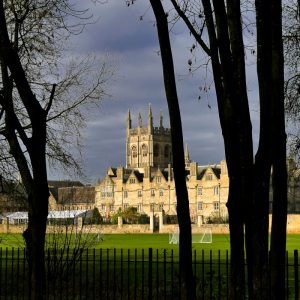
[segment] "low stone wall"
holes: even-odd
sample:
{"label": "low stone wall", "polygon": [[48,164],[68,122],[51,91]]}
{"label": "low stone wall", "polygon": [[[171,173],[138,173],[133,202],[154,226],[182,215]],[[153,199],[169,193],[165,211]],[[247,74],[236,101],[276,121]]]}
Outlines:
{"label": "low stone wall", "polygon": [[27,227],[26,225],[18,225],[4,224],[0,224],[0,233],[23,233],[24,231]]}
{"label": "low stone wall", "polygon": [[[287,233],[290,234],[300,234],[300,214],[288,214],[287,219]],[[271,231],[272,221],[272,215],[269,216],[270,231]]]}
{"label": "low stone wall", "polygon": [[[81,226],[76,227],[68,226],[70,227],[62,226],[57,226],[47,225],[47,233],[65,233],[66,231],[71,232],[76,232],[76,230],[85,233],[91,233],[114,234],[138,233],[150,233],[154,232],[150,230],[150,225],[148,224],[145,225],[139,224],[126,225],[128,224],[120,226],[116,225],[86,225],[81,228]],[[23,225],[0,224],[0,233],[23,233],[27,226]]]}
{"label": "low stone wall", "polygon": [[[92,229],[93,230],[96,232],[98,232],[104,234],[118,234],[137,233],[152,233],[152,231],[150,229],[150,225],[148,224],[144,225],[140,224],[132,224],[130,225],[126,224],[121,227],[117,225],[103,225],[93,226]],[[88,226],[87,228],[87,232],[89,230]]]}
{"label": "low stone wall", "polygon": [[[228,224],[216,224],[208,225],[204,224],[203,226],[192,225],[192,232],[193,234],[197,234],[204,233],[205,229],[206,228],[211,226],[212,228],[212,234],[229,234],[229,228]],[[159,233],[172,233],[178,231],[178,224],[174,224],[170,225],[163,225],[163,227],[161,228]]]}
{"label": "low stone wall", "polygon": [[[139,233],[153,233],[153,229],[152,229],[150,224],[119,224],[117,225],[87,225],[83,227],[83,232],[88,233],[116,234]],[[287,234],[300,234],[300,214],[289,214],[287,218]],[[27,225],[14,225],[5,223],[0,225],[0,233],[23,233]],[[228,224],[212,224],[212,234],[229,234],[229,228]],[[178,228],[178,224],[164,224],[160,226],[160,233],[170,233],[175,232]],[[49,233],[58,232],[58,229],[65,233],[65,227],[60,225],[59,229],[54,226],[47,226],[47,232]],[[192,225],[192,232],[196,234],[197,233],[202,233],[205,226]],[[269,218],[270,222],[270,230],[271,228],[271,214]],[[69,226],[69,233],[71,229]],[[79,225],[78,228],[82,228]]]}

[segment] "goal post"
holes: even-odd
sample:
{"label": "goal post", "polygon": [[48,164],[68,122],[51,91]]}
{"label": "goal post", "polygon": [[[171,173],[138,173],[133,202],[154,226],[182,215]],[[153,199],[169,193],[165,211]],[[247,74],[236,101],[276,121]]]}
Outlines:
{"label": "goal post", "polygon": [[[201,227],[201,232],[197,233],[192,233],[192,243],[212,243],[212,226],[210,225],[204,225],[202,226]],[[179,232],[179,227],[177,227],[173,232],[169,233],[169,244],[179,244],[180,237]]]}
{"label": "goal post", "polygon": [[192,235],[192,243],[212,243],[212,226],[210,225],[204,225],[202,226],[201,227],[201,232],[193,234]]}
{"label": "goal post", "polygon": [[169,244],[179,244],[179,227],[176,227],[174,231],[170,233],[169,234]]}

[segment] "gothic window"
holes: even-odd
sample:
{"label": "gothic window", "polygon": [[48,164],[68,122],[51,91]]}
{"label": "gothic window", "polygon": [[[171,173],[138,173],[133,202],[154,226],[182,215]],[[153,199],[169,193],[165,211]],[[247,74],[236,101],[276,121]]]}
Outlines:
{"label": "gothic window", "polygon": [[198,192],[197,190],[198,196],[200,196],[202,195],[202,187],[198,187]]}
{"label": "gothic window", "polygon": [[131,151],[132,157],[135,158],[137,157],[137,150],[136,146],[132,146]]}
{"label": "gothic window", "polygon": [[163,211],[163,203],[160,203],[159,206],[159,211]]}
{"label": "gothic window", "polygon": [[198,211],[199,211],[203,209],[203,202],[198,202]]}
{"label": "gothic window", "polygon": [[165,158],[169,158],[170,154],[170,149],[169,145],[166,145],[164,149],[164,156]]}
{"label": "gothic window", "polygon": [[212,174],[207,174],[206,176],[206,180],[212,180]]}
{"label": "gothic window", "polygon": [[127,198],[128,196],[128,191],[125,190],[124,193],[124,198]]}
{"label": "gothic window", "polygon": [[163,195],[163,190],[161,188],[159,191],[159,196],[162,197]]}
{"label": "gothic window", "polygon": [[155,190],[153,189],[151,189],[151,197],[154,197],[155,195]]}
{"label": "gothic window", "polygon": [[138,197],[142,197],[142,190],[138,190]]}
{"label": "gothic window", "polygon": [[115,208],[114,210],[114,205],[110,205],[110,211],[113,212],[114,212]]}
{"label": "gothic window", "polygon": [[154,203],[150,203],[150,211],[153,212],[154,212],[155,203],[154,205]]}
{"label": "gothic window", "polygon": [[214,210],[217,211],[219,210],[219,202],[215,202],[213,203],[214,207]]}
{"label": "gothic window", "polygon": [[159,146],[160,145],[156,144],[154,145],[154,149],[153,153],[154,151],[154,156],[157,157],[159,156]]}
{"label": "gothic window", "polygon": [[214,195],[218,195],[219,193],[219,186],[215,186],[214,189]]}
{"label": "gothic window", "polygon": [[142,212],[142,205],[140,202],[137,206],[137,212],[140,213]]}
{"label": "gothic window", "polygon": [[144,144],[142,146],[142,156],[145,157],[147,156],[148,152],[147,146]]}
{"label": "gothic window", "polygon": [[130,178],[129,181],[130,185],[131,184],[135,183],[135,179],[134,178]]}
{"label": "gothic window", "polygon": [[157,176],[156,179],[156,183],[161,183],[161,176]]}

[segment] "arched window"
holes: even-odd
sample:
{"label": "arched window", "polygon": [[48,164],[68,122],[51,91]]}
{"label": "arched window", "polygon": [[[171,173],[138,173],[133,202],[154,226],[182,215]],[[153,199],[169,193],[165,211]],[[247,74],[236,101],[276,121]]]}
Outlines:
{"label": "arched window", "polygon": [[143,144],[141,148],[142,156],[145,157],[149,154],[148,153],[147,145]]}
{"label": "arched window", "polygon": [[132,157],[135,158],[137,157],[137,150],[136,146],[132,146],[131,151]]}
{"label": "arched window", "polygon": [[154,156],[157,157],[159,156],[159,146],[160,145],[156,144],[154,145],[154,149],[153,153],[154,151]]}

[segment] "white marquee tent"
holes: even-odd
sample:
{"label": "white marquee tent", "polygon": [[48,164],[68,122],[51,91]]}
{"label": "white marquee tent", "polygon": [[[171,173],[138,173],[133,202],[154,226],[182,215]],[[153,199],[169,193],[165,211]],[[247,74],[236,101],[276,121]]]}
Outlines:
{"label": "white marquee tent", "polygon": [[[66,210],[62,211],[49,211],[48,216],[48,221],[55,220],[61,220],[72,219],[76,224],[78,217],[84,217],[82,218],[88,217],[88,214],[89,210]],[[9,213],[4,217],[8,218],[9,225],[10,224],[27,224],[28,222],[28,212],[14,212],[13,213]]]}

